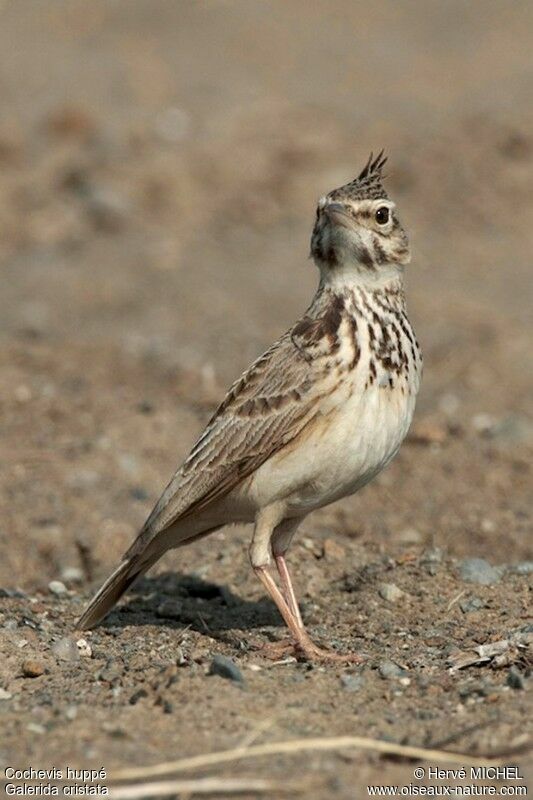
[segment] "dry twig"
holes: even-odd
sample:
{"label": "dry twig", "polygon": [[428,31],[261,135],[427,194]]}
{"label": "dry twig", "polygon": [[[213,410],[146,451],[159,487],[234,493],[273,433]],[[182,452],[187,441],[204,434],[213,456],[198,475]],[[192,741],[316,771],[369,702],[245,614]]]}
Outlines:
{"label": "dry twig", "polygon": [[306,738],[237,748],[185,758],[170,762],[166,762],[147,767],[136,767],[120,769],[111,773],[111,781],[142,779],[209,767],[238,760],[285,754],[289,755],[309,751],[327,751],[349,749],[358,749],[371,751],[413,759],[419,759],[442,763],[460,763],[467,766],[486,766],[501,763],[498,759],[475,757],[467,754],[398,744],[381,740],[355,736],[344,736],[325,738]]}
{"label": "dry twig", "polygon": [[197,779],[158,781],[156,782],[110,787],[109,796],[112,800],[138,800],[142,798],[183,794],[193,795],[210,794],[216,796],[227,794],[276,792],[277,793],[293,793],[303,790],[303,784],[286,783],[282,784],[258,778],[225,778],[210,777]]}

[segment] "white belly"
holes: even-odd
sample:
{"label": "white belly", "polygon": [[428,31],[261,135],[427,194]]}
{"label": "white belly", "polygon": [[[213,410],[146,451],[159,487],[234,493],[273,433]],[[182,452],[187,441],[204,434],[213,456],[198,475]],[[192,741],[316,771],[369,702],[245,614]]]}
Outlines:
{"label": "white belly", "polygon": [[254,475],[249,490],[258,508],[280,499],[286,501],[289,515],[303,514],[356,491],[373,478],[395,455],[409,428],[415,406],[415,395],[396,388],[374,385],[362,392],[358,389],[350,393],[346,388],[344,397],[332,398],[331,413],[321,417],[305,436],[266,462]]}

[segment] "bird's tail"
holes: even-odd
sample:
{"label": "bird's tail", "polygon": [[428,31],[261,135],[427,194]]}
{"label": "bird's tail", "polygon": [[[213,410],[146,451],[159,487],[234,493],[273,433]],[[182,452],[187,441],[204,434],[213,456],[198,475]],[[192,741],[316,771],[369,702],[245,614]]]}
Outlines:
{"label": "bird's tail", "polygon": [[159,557],[161,553],[156,553],[149,556],[142,552],[140,553],[133,553],[130,557],[126,557],[105,582],[90,602],[76,624],[76,628],[82,630],[94,627],[99,622],[103,619],[119,599],[133,583],[136,579],[146,572]]}

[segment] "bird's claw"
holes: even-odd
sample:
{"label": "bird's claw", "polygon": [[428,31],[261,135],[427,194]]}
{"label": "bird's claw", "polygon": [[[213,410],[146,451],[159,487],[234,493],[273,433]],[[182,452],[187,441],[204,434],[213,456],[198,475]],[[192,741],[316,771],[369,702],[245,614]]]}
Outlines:
{"label": "bird's claw", "polygon": [[306,637],[305,641],[295,641],[291,639],[286,639],[275,642],[270,642],[258,645],[253,648],[261,655],[269,660],[276,661],[280,661],[292,657],[299,661],[307,661],[316,663],[359,664],[365,661],[365,657],[357,653],[351,653],[343,654],[320,647]]}

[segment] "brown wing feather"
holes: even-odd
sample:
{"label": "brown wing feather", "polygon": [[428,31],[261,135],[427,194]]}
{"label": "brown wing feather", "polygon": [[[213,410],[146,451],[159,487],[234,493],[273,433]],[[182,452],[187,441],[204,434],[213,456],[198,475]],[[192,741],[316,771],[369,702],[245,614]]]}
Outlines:
{"label": "brown wing feather", "polygon": [[192,513],[228,493],[273,454],[293,439],[315,415],[319,397],[314,380],[316,369],[295,344],[289,331],[257,360],[232,386],[185,461],[166,488],[146,523],[141,534],[145,544],[155,535],[168,527],[178,519]]}

